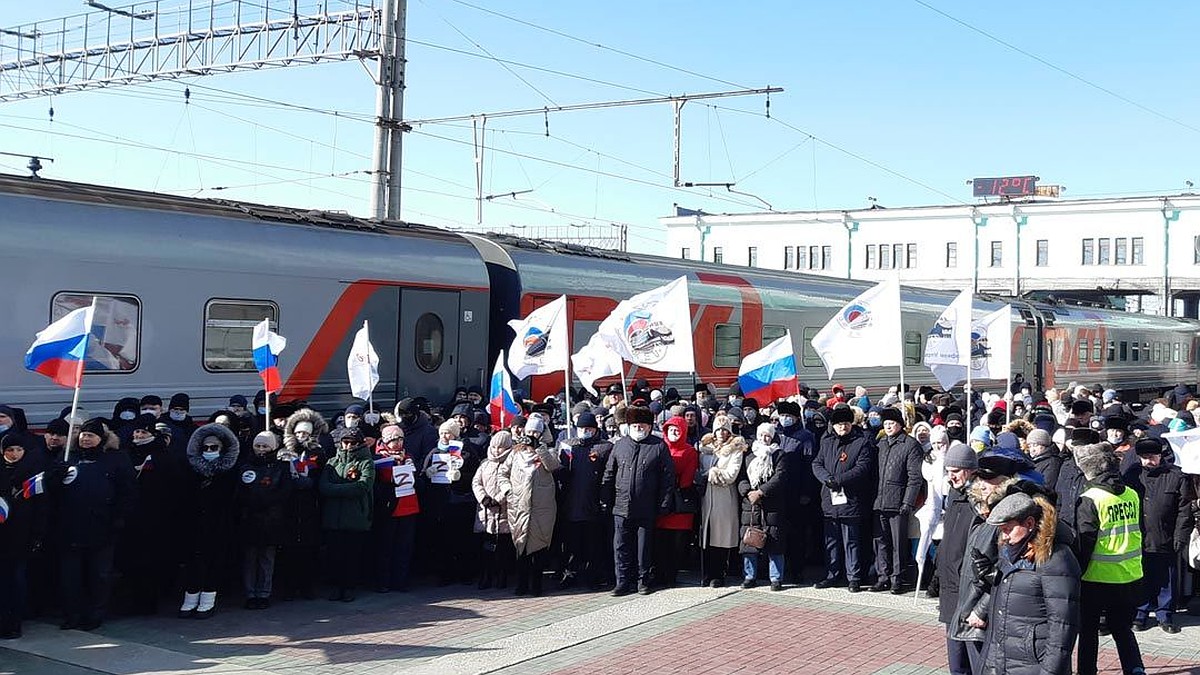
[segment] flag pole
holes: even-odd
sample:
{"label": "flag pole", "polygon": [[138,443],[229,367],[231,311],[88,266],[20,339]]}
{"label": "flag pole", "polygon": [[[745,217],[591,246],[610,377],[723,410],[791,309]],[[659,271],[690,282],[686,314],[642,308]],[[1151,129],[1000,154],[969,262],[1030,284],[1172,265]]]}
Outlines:
{"label": "flag pole", "polygon": [[64,463],[68,462],[72,445],[76,442],[75,433],[76,421],[84,368],[90,343],[97,301],[97,296],[93,296],[90,308],[89,317],[87,324],[88,333],[84,337],[84,351],[76,367],[76,385],[74,389],[68,431],[67,444],[64,450]]}
{"label": "flag pole", "polygon": [[[367,399],[369,412],[373,415],[375,411],[373,405],[373,386],[368,395]],[[368,345],[370,345],[368,320],[364,320],[364,328],[367,332],[367,339]],[[368,348],[368,367],[374,366],[377,368],[377,364],[372,364],[370,360],[370,354],[373,350],[373,348]]]}
{"label": "flag pole", "polygon": [[564,412],[564,418],[566,427],[565,432],[565,439],[570,439],[572,435],[572,428],[573,426],[570,414],[571,403],[570,386],[570,367],[569,352],[568,350],[566,363],[564,367],[564,381],[565,379],[563,406]]}
{"label": "flag pole", "polygon": [[627,407],[629,404],[629,397],[627,388],[626,383],[626,374],[624,364],[624,360],[622,360],[620,369],[621,371],[621,380],[622,392],[623,398]]}

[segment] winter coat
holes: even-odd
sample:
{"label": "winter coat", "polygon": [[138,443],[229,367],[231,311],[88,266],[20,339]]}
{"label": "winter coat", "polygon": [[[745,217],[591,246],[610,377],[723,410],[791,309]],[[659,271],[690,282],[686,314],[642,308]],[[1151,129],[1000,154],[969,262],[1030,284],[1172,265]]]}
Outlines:
{"label": "winter coat", "polygon": [[590,439],[577,439],[573,444],[564,480],[566,491],[564,503],[564,516],[566,522],[588,522],[601,519],[604,515],[601,500],[601,484],[603,479],[605,466],[612,451],[613,444],[596,436]]}
{"label": "winter coat", "polygon": [[[695,482],[696,474],[699,468],[699,455],[694,445],[681,441],[672,446],[667,444],[674,468],[674,490],[690,493],[694,497],[698,498]],[[672,513],[659,516],[656,520],[656,528],[681,531],[691,531],[696,517],[693,513],[674,512],[674,503]],[[676,425],[681,431],[686,431],[685,424],[675,422],[678,418],[666,422],[667,426]]]}
{"label": "winter coat", "polygon": [[[287,544],[305,547],[317,546],[320,542],[321,520],[321,508],[317,487],[317,482],[331,453],[332,442],[326,420],[314,410],[303,408],[290,416],[284,426],[283,445],[277,456],[284,461],[298,460],[307,466],[307,475],[293,473],[294,481],[287,510],[286,538]],[[299,422],[308,422],[313,425],[312,436],[302,444],[293,432]],[[327,446],[323,439],[329,439]]]}
{"label": "winter coat", "polygon": [[[473,494],[479,503],[477,510],[474,528],[475,533],[500,534],[507,534],[511,532],[508,520],[507,507],[508,493],[501,488],[501,470],[510,458],[512,448],[507,448],[501,453],[494,453],[489,449],[489,455],[478,468],[472,481]],[[486,507],[482,503],[485,496],[495,500],[496,506]]]}
{"label": "winter coat", "polygon": [[46,480],[47,494],[52,494],[57,522],[52,528],[59,546],[87,548],[114,544],[120,531],[124,529],[136,506],[136,490],[132,465],[127,454],[119,452],[117,436],[110,432],[102,445],[88,450],[77,449],[72,453],[70,465],[54,471],[54,480]]}
{"label": "winter coat", "polygon": [[981,576],[975,571],[975,556],[985,557],[995,565],[999,557],[998,527],[979,518],[972,527],[967,540],[965,549],[957,570],[957,599],[948,628],[953,639],[961,641],[982,642],[986,639],[985,629],[972,628],[967,622],[972,612],[981,618],[988,618],[992,591],[992,581],[989,574]]}
{"label": "winter coat", "polygon": [[[12,562],[25,559],[31,554],[34,544],[44,541],[47,530],[50,507],[48,499],[54,486],[50,482],[52,472],[46,470],[46,465],[27,450],[22,460],[12,465],[0,459],[0,497],[8,506],[8,517],[0,526],[0,568]],[[44,471],[43,481],[48,491],[28,498],[21,496],[24,481]]]}
{"label": "winter coat", "polygon": [[[770,456],[773,467],[772,475],[756,488],[752,487],[747,471],[754,454],[749,453],[745,456],[737,487],[741,503],[739,541],[749,526],[754,525],[764,529],[767,535],[766,545],[761,550],[743,544],[739,544],[739,551],[744,554],[769,553],[783,554],[786,550],[788,521],[786,516],[788,473],[793,462],[793,453],[783,453],[777,449]],[[755,505],[750,502],[747,494],[756,489],[762,492],[762,496]]]}
{"label": "winter coat", "polygon": [[423,466],[427,455],[435,450],[438,443],[438,431],[431,423],[427,414],[422,411],[418,411],[411,425],[401,425],[404,433],[406,451],[412,458],[415,466]]}
{"label": "winter coat", "polygon": [[874,511],[894,513],[907,509],[910,513],[914,511],[924,483],[922,472],[923,451],[919,443],[913,437],[901,433],[894,436],[885,436],[879,440],[877,447],[877,467],[878,487],[874,505]]}
{"label": "winter coat", "polygon": [[[827,433],[822,439],[817,457],[813,463],[813,472],[816,479],[822,483],[821,496],[823,513],[828,518],[860,520],[871,513],[870,495],[873,488],[874,448],[862,429],[853,426],[845,436],[839,436],[834,432]],[[845,504],[833,505],[830,496],[830,489],[823,484],[829,480],[838,481],[848,500]]]}
{"label": "winter coat", "polygon": [[507,462],[502,465],[499,471],[499,483],[501,492],[507,494],[508,522],[517,556],[534,553],[549,547],[553,536],[557,513],[556,481],[553,474],[561,468],[557,454],[540,442],[535,448],[521,443],[514,446]]}
{"label": "winter coat", "polygon": [[658,515],[668,513],[673,506],[675,478],[673,462],[666,444],[657,436],[651,434],[639,442],[626,435],[615,442],[606,465],[602,485],[602,499],[609,504],[614,515],[635,520],[652,521]]}
{"label": "winter coat", "polygon": [[1190,478],[1182,473],[1178,466],[1162,464],[1154,469],[1141,468],[1133,474],[1130,484],[1142,496],[1142,519],[1143,551],[1153,553],[1170,553],[1186,550],[1193,525],[1192,502],[1195,498]]}
{"label": "winter coat", "polygon": [[[185,512],[192,514],[194,524],[191,531],[195,535],[187,539],[187,545],[192,552],[210,552],[225,548],[233,542],[235,503],[235,491],[239,480],[235,470],[239,456],[240,446],[233,432],[219,423],[201,426],[191,437],[187,447],[187,458],[189,469],[190,494],[185,498]],[[220,456],[211,462],[202,457],[204,441],[211,436],[216,436],[221,440],[222,448]]]}
{"label": "winter coat", "polygon": [[411,467],[413,493],[399,497],[395,494],[398,488],[396,483],[395,472],[397,464],[393,458],[387,463],[384,456],[376,454],[372,457],[376,472],[374,488],[375,493],[372,511],[373,521],[377,523],[381,518],[414,516],[420,512],[419,498],[415,491],[418,482],[417,471],[411,459],[405,455],[404,462],[400,463],[401,467]]}
{"label": "winter coat", "polygon": [[469,442],[461,441],[459,478],[448,484],[430,482],[426,471],[432,466],[435,454],[449,452],[439,447],[426,454],[421,469],[421,477],[423,481],[422,503],[434,518],[444,517],[448,509],[453,509],[455,513],[463,513],[464,508],[474,509],[477,504],[472,488],[472,482],[487,449],[481,448]]}
{"label": "winter coat", "polygon": [[732,436],[723,443],[718,442],[713,434],[708,434],[702,440],[702,470],[705,464],[709,466],[702,474],[705,488],[701,506],[701,518],[700,537],[701,546],[723,548],[733,548],[740,545],[741,499],[737,487],[747,447],[745,440],[739,436]]}
{"label": "winter coat", "polygon": [[993,591],[989,617],[983,672],[987,675],[1059,675],[1072,672],[1071,663],[1072,652],[1079,630],[1080,566],[1069,549],[1060,543],[1044,542],[1031,544],[1037,546],[1053,546],[1052,552],[1043,564],[1021,559],[1014,561],[1002,553],[998,567],[1002,576]]}
{"label": "winter coat", "polygon": [[117,551],[117,564],[121,569],[134,574],[148,566],[162,565],[171,548],[177,545],[173,540],[179,533],[178,523],[187,520],[190,506],[183,497],[191,487],[191,471],[184,451],[177,453],[157,437],[143,445],[127,444],[126,449],[134,471],[137,496],[136,505]]}
{"label": "winter coat", "polygon": [[1054,487],[1057,497],[1058,512],[1060,521],[1069,527],[1072,533],[1077,531],[1075,505],[1084,490],[1085,478],[1070,453],[1064,453],[1059,475]]}
{"label": "winter coat", "polygon": [[367,532],[371,527],[372,508],[375,471],[371,453],[364,444],[348,450],[339,450],[330,460],[320,475],[318,486],[319,493],[323,499],[321,524],[324,530]]}
{"label": "winter coat", "polygon": [[789,474],[790,485],[788,489],[788,511],[795,514],[796,509],[815,505],[819,502],[821,485],[812,473],[812,464],[816,457],[817,447],[813,434],[803,427],[799,422],[789,427],[778,426],[778,441],[781,452],[797,454],[796,471]]}
{"label": "winter coat", "polygon": [[243,545],[254,546],[279,546],[286,542],[286,529],[289,499],[293,483],[290,468],[287,464],[271,455],[264,457],[253,454],[237,467],[236,472],[239,478],[237,490],[238,526],[239,537]]}
{"label": "winter coat", "polygon": [[950,624],[958,602],[960,569],[965,556],[967,542],[974,525],[981,520],[963,490],[950,487],[944,503],[943,528],[942,540],[937,549],[937,571],[939,583],[939,622]]}
{"label": "winter coat", "polygon": [[[1080,495],[1075,504],[1075,535],[1074,554],[1082,571],[1087,571],[1099,536],[1099,514],[1094,500],[1081,496],[1094,486],[1120,496],[1128,488],[1116,473],[1105,473],[1085,483],[1080,491]],[[1138,524],[1144,529],[1144,511]]]}
{"label": "winter coat", "polygon": [[[1036,458],[1031,459],[1035,469],[1044,476],[1044,485],[1050,489],[1056,489],[1064,461],[1063,455],[1055,448],[1051,448],[1043,454]],[[1059,504],[1061,507],[1062,503],[1060,500]]]}

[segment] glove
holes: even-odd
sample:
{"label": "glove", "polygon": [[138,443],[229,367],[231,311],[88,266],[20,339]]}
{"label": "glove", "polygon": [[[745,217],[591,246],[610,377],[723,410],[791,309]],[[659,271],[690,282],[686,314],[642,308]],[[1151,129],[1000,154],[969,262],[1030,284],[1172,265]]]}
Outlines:
{"label": "glove", "polygon": [[438,474],[437,468],[431,466],[426,468],[424,472],[427,477],[431,480]]}
{"label": "glove", "polygon": [[971,560],[972,568],[976,578],[988,584],[993,584],[996,571],[994,562],[985,555],[976,550],[971,550]]}
{"label": "glove", "polygon": [[832,492],[836,492],[841,490],[841,484],[837,481],[833,479],[829,479],[825,481],[825,486]]}
{"label": "glove", "polygon": [[491,509],[496,507],[497,505],[496,501],[492,497],[485,495],[482,499],[480,503],[486,508]]}
{"label": "glove", "polygon": [[911,516],[913,512],[913,508],[907,504],[903,504],[900,508],[899,512],[901,516],[907,517]]}

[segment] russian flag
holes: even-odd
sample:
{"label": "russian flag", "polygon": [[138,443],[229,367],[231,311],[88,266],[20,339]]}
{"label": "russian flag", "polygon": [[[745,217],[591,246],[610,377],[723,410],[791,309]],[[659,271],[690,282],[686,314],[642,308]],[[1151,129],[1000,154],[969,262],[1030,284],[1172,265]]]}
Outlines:
{"label": "russian flag", "polygon": [[746,357],[739,368],[738,381],[744,397],[756,399],[765,405],[778,399],[796,395],[798,391],[797,367],[789,330],[785,335]]}
{"label": "russian flag", "polygon": [[491,378],[489,411],[491,416],[494,429],[504,429],[506,419],[510,421],[520,414],[520,408],[514,398],[509,374],[505,366],[505,355],[503,349],[498,356]]}
{"label": "russian flag", "polygon": [[386,468],[389,469],[395,466],[396,462],[395,458],[390,456],[380,457],[374,459],[373,463],[376,469],[378,470]]}
{"label": "russian flag", "polygon": [[254,327],[252,340],[253,360],[264,384],[264,389],[268,394],[280,392],[282,386],[281,379],[277,366],[278,356],[286,346],[286,339],[270,330],[269,319],[265,319]]}
{"label": "russian flag", "polygon": [[307,454],[294,458],[290,462],[290,467],[294,475],[307,476],[310,470],[317,467],[317,463],[315,459]]}
{"label": "russian flag", "polygon": [[0,497],[0,524],[4,523],[9,517],[10,512],[10,508],[6,500]]}
{"label": "russian flag", "polygon": [[22,485],[22,494],[23,498],[28,499],[35,495],[45,493],[44,478],[44,471],[39,473],[25,480]]}
{"label": "russian flag", "polygon": [[38,333],[33,344],[25,354],[25,368],[48,377],[61,386],[76,389],[81,383],[82,373],[94,316],[94,306],[73,310]]}

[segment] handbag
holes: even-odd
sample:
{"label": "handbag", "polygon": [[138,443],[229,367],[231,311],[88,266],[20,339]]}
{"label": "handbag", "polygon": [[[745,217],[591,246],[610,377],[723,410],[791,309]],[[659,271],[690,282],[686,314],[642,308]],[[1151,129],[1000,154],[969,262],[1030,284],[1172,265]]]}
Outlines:
{"label": "handbag", "polygon": [[750,523],[743,534],[742,541],[743,545],[753,548],[760,549],[764,548],[767,542],[767,532],[761,527],[754,525],[754,515],[757,507],[752,506]]}
{"label": "handbag", "polygon": [[673,512],[679,514],[696,514],[700,512],[699,496],[697,490],[692,486],[687,488],[680,488],[675,491]]}
{"label": "handbag", "polygon": [[1200,529],[1194,529],[1191,533],[1188,548],[1187,558],[1189,566],[1196,570],[1200,570]]}

